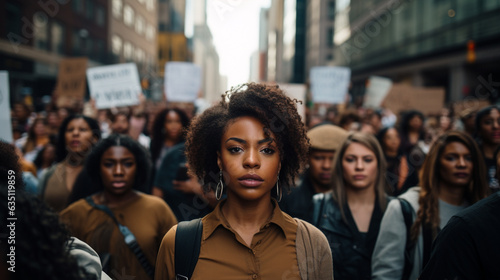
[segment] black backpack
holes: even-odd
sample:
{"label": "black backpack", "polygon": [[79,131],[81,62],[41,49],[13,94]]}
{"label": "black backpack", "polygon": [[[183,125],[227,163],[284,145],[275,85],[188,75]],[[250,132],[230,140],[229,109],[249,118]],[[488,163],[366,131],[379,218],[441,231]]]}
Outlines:
{"label": "black backpack", "polygon": [[200,249],[203,227],[201,219],[200,218],[189,221],[183,221],[178,224],[175,239],[175,266],[176,280],[190,280],[198,260]]}

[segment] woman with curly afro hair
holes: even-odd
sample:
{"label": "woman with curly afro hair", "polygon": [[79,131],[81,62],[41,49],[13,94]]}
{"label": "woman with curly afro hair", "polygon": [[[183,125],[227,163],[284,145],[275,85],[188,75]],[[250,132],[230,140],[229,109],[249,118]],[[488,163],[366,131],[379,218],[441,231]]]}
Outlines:
{"label": "woman with curly afro hair", "polygon": [[[283,189],[294,185],[294,179],[306,159],[309,146],[304,126],[296,109],[296,101],[289,98],[276,86],[251,83],[233,89],[222,97],[221,102],[194,119],[188,131],[186,146],[188,164],[194,174],[203,181],[206,190],[215,190],[215,195],[219,202],[214,210],[200,220],[182,222],[170,230],[163,239],[157,259],[155,279],[241,279],[249,276],[262,279],[333,279],[331,252],[327,240],[319,230],[304,221],[292,218],[280,210],[278,205]],[[201,223],[199,257],[193,270],[182,273],[175,268],[176,240],[180,243],[188,230],[184,226],[188,223]],[[221,200],[225,191],[227,197]],[[177,237],[177,231],[182,231]]]}

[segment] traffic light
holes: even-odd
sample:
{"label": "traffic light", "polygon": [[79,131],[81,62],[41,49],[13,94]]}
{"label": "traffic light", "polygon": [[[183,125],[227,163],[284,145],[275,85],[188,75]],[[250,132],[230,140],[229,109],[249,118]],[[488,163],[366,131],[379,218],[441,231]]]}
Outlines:
{"label": "traffic light", "polygon": [[474,40],[469,40],[467,43],[467,62],[469,63],[473,63],[476,61],[475,44]]}

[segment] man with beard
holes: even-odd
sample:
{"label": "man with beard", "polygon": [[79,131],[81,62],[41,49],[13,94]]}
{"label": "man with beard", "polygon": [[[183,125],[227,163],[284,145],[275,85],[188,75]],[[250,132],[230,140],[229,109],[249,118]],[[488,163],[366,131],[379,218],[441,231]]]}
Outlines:
{"label": "man with beard", "polygon": [[316,194],[330,191],[332,188],[331,182],[332,182],[333,159],[336,151],[346,139],[348,132],[337,126],[330,124],[321,124],[309,130],[307,135],[310,140],[310,148],[307,168],[301,179],[303,180],[298,187],[291,190],[290,194],[284,194],[282,200],[279,205],[281,210],[293,217],[297,217],[311,223],[313,208],[312,197]]}

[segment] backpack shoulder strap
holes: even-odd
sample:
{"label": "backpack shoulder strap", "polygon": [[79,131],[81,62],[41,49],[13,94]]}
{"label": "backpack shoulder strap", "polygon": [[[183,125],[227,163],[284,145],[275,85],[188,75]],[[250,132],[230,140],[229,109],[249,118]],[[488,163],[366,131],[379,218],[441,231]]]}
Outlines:
{"label": "backpack shoulder strap", "polygon": [[200,251],[201,242],[203,227],[201,219],[200,218],[189,221],[183,221],[178,224],[175,239],[175,267],[176,279],[186,280],[190,279],[197,263]]}
{"label": "backpack shoulder strap", "polygon": [[414,252],[413,250],[414,246],[414,242],[411,241],[411,228],[413,224],[412,208],[410,204],[407,200],[401,198],[397,198],[400,202],[403,216],[406,227],[407,235],[406,233],[405,255],[405,261],[402,279],[409,279],[409,277],[413,267],[413,260]]}

